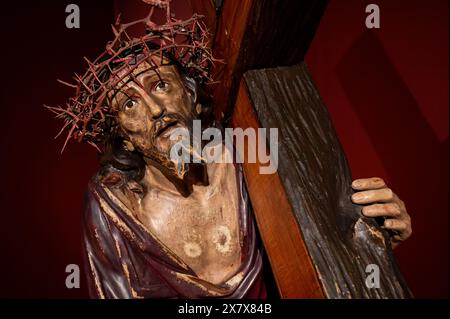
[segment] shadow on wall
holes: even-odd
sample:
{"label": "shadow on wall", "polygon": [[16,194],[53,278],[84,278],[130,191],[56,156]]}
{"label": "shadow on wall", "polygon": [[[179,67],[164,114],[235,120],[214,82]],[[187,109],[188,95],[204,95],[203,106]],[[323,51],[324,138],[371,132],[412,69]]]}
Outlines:
{"label": "shadow on wall", "polygon": [[[409,264],[401,264],[403,273],[414,293],[416,287],[420,287],[422,296],[448,295],[448,291],[442,283],[448,283],[448,180],[443,176],[448,176],[448,140],[440,142],[422,114],[416,101],[390,60],[380,42],[372,32],[366,31],[351,47],[338,64],[336,72],[345,93],[359,118],[380,158],[389,160],[383,162],[390,179],[390,187],[397,191],[410,209],[414,232],[407,245],[415,248],[415,258],[404,255],[401,249],[396,253],[400,259],[409,260]],[[359,70],[359,72],[348,72],[348,70]]]}

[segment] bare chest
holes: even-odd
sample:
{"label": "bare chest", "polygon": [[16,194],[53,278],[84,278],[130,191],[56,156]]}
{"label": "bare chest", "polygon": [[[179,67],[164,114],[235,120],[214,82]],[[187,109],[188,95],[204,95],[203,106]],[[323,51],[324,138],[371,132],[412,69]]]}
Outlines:
{"label": "bare chest", "polygon": [[240,230],[239,219],[239,205],[235,170],[233,164],[220,164],[210,176],[210,186],[194,186],[194,191],[189,197],[185,198],[174,192],[169,192],[157,187],[150,188],[142,200],[138,217],[144,225],[150,229],[163,243],[196,272],[199,277],[214,283],[220,283],[233,275],[239,267],[241,254],[239,234]]}

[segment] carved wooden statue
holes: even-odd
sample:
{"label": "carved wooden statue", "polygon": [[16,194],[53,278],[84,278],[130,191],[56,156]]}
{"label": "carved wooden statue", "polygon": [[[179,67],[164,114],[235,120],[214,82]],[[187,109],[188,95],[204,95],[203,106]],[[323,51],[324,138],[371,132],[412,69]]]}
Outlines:
{"label": "carved wooden statue", "polygon": [[[348,167],[325,110],[303,64],[280,69],[247,72],[238,92],[241,74],[254,67],[242,54],[231,59],[224,48],[226,35],[223,31],[225,20],[218,26],[214,51],[226,61],[215,61],[206,29],[197,15],[183,22],[171,16],[169,1],[145,0],[150,6],[150,13],[146,18],[129,24],[116,26],[114,39],[99,58],[89,63],[87,72],[76,80],[76,94],[64,107],[47,107],[64,120],[64,127],[68,132],[66,143],[72,139],[89,143],[101,152],[101,168],[89,184],[83,221],[84,246],[91,297],[108,298],[263,298],[267,295],[263,266],[272,271],[281,297],[409,297],[410,293],[393,259],[391,247],[406,239],[411,233],[410,220],[403,203],[378,177],[351,181]],[[201,121],[201,129],[215,128],[219,131],[228,123],[216,115],[222,113],[232,117],[231,124],[236,127],[279,127],[279,166],[276,174],[259,175],[256,164],[221,160],[209,162],[192,147],[187,149],[190,160],[174,160],[173,148],[180,140],[172,138],[178,129],[193,133],[196,119]],[[377,264],[383,272],[380,289],[370,289],[364,281],[367,264]],[[247,17],[258,5],[278,2],[264,1],[246,7],[251,1],[224,1],[222,17],[240,2]],[[223,80],[211,99],[212,68],[216,63]],[[127,32],[127,27],[143,23],[147,29],[145,37],[133,38]],[[157,25],[152,19],[155,10],[163,10],[167,21]],[[220,147],[219,159],[230,158],[234,147]],[[247,23],[243,23],[240,40],[244,42]],[[228,110],[237,95],[236,108]],[[262,264],[266,253],[271,264]],[[233,48],[238,52],[245,46]],[[274,67],[269,62],[263,67]]]}

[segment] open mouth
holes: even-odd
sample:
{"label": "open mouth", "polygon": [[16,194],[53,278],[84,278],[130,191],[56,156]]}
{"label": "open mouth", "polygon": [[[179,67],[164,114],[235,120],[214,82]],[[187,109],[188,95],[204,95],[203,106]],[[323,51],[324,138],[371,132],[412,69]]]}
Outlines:
{"label": "open mouth", "polygon": [[172,128],[178,124],[178,121],[174,120],[176,121],[168,122],[170,123],[162,122],[161,121],[162,125],[158,130],[156,134],[156,137],[165,137],[170,133],[171,129]]}

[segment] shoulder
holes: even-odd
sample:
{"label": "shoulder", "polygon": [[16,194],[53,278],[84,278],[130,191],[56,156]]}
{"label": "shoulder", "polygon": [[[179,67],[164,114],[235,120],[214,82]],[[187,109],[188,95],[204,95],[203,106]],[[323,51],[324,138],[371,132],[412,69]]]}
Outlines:
{"label": "shoulder", "polygon": [[106,212],[112,209],[117,210],[122,210],[127,209],[133,212],[137,209],[137,204],[144,195],[145,189],[141,184],[134,180],[129,178],[126,173],[117,169],[110,167],[103,167],[92,177],[88,185],[85,197],[85,214],[92,215],[92,214],[96,215],[103,212]]}
{"label": "shoulder", "polygon": [[119,188],[125,185],[128,180],[126,172],[119,170],[109,165],[100,168],[96,174],[90,179],[89,187],[96,185],[104,185],[108,187],[115,188]]}

